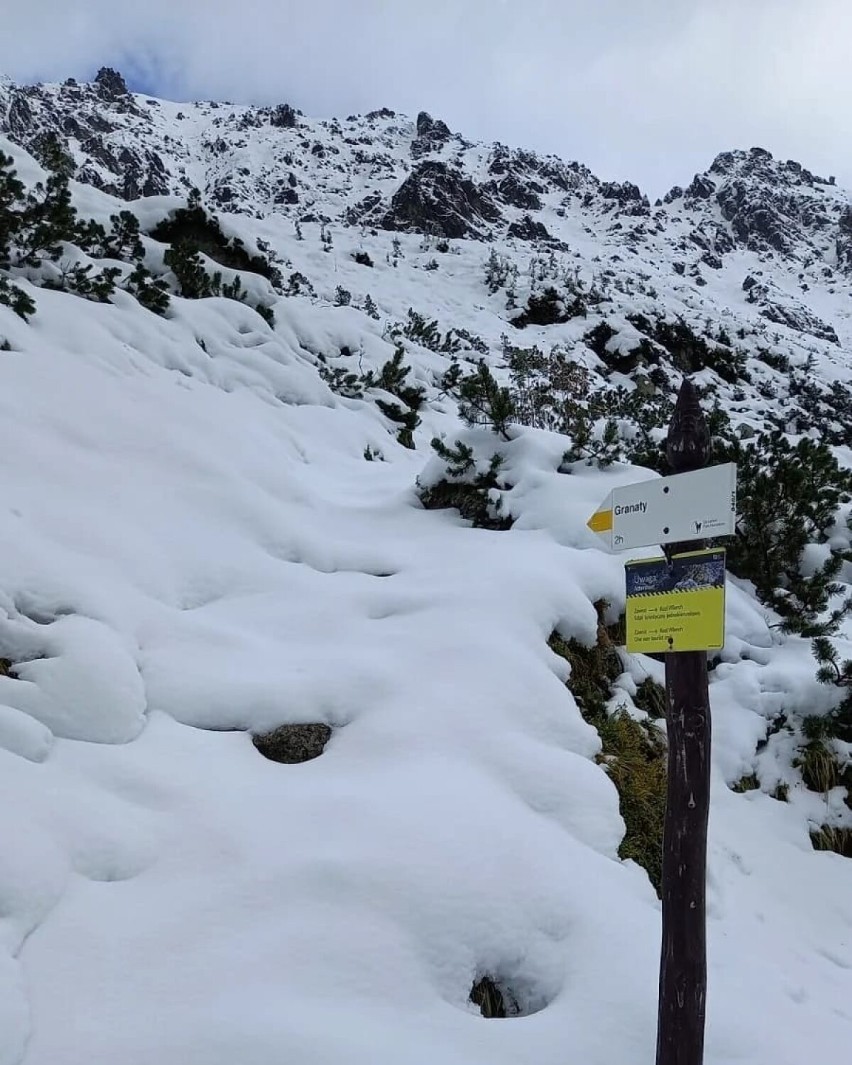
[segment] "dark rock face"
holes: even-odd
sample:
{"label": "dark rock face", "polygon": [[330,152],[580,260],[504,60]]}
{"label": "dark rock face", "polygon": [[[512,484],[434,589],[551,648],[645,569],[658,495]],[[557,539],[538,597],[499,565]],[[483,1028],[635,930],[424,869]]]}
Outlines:
{"label": "dark rock face", "polygon": [[129,91],[122,75],[117,71],[108,67],[101,67],[93,81],[98,87],[100,96],[106,100],[114,100],[120,97],[129,95]]}
{"label": "dark rock face", "polygon": [[[71,176],[121,198],[134,199],[140,196],[169,194],[172,190],[163,160],[154,150],[116,145],[111,138],[120,125],[116,112],[132,116],[134,121],[144,121],[146,112],[136,104],[120,74],[109,68],[102,68],[91,85],[64,84],[59,97],[51,96],[39,86],[12,88],[5,120],[0,116],[0,128],[38,158],[41,144],[54,137],[68,156]],[[71,151],[74,140],[84,158],[74,173]]]}
{"label": "dark rock face", "polygon": [[705,176],[699,175],[695,175],[694,179],[684,192],[686,196],[693,199],[709,199],[716,190],[716,186],[714,182]]}
{"label": "dark rock face", "polygon": [[760,250],[767,246],[782,253],[790,251],[790,242],[782,219],[764,190],[752,186],[741,180],[735,180],[723,187],[716,196],[724,218],[730,223],[735,239],[753,250]]}
{"label": "dark rock face", "polygon": [[758,165],[771,163],[773,159],[771,152],[759,147],[754,147],[747,152],[738,151],[734,152],[730,151],[721,153],[716,157],[710,168],[710,172],[720,174],[724,176],[730,175],[736,169],[744,164]]}
{"label": "dark rock face", "polygon": [[[552,156],[542,158],[530,151],[519,150],[511,151],[500,142],[494,144],[489,164],[489,173],[497,178],[508,175],[509,183],[504,189],[503,182],[495,182],[490,186],[498,197],[513,206],[526,210],[540,210],[540,203],[534,207],[530,194],[536,197],[548,191],[572,192],[593,180],[590,170],[576,162],[566,163]],[[520,197],[526,198],[526,202],[521,202]]]}
{"label": "dark rock face", "polygon": [[488,187],[500,201],[523,210],[540,210],[543,204],[537,192],[542,191],[541,186],[521,181],[515,174],[509,173],[497,183],[493,183]]}
{"label": "dark rock face", "polygon": [[730,234],[721,226],[717,226],[714,238],[714,249],[717,254],[722,255],[732,252],[735,248],[735,244]]}
{"label": "dark rock face", "polygon": [[19,94],[12,99],[7,116],[7,126],[10,136],[17,139],[22,138],[32,129],[33,117],[32,108],[23,94]]}
{"label": "dark rock face", "polygon": [[434,119],[426,112],[420,112],[417,117],[416,124],[416,136],[411,146],[411,153],[414,158],[419,158],[432,152],[440,150],[453,136],[449,128],[443,121]]}
{"label": "dark rock face", "polygon": [[546,241],[552,239],[550,234],[543,223],[533,220],[529,215],[525,215],[521,220],[511,223],[507,230],[507,236],[526,241],[534,241],[539,240]]}
{"label": "dark rock face", "polygon": [[486,223],[496,223],[501,217],[499,209],[487,193],[478,187],[458,170],[441,161],[426,160],[417,165],[392,198],[391,206],[379,222],[382,228],[390,230],[427,232],[453,239],[484,236]]}
{"label": "dark rock face", "polygon": [[295,764],[311,760],[320,756],[331,736],[332,730],[327,724],[321,723],[283,725],[269,733],[252,736],[252,741],[257,750],[267,759],[284,764]]}
{"label": "dark rock face", "polygon": [[648,200],[637,186],[629,182],[622,183],[610,182],[605,182],[600,184],[599,193],[605,200],[613,201],[618,205],[619,213],[636,216],[650,215],[650,205]]}
{"label": "dark rock face", "polygon": [[452,134],[448,126],[440,119],[434,119],[426,111],[421,111],[418,115],[416,121],[416,130],[418,138],[424,138],[428,137],[440,141],[445,141],[451,138]]}
{"label": "dark rock face", "polygon": [[365,117],[369,120],[374,120],[380,118],[392,119],[396,117],[396,112],[388,108],[382,108],[368,112]]}
{"label": "dark rock face", "polygon": [[798,245],[810,245],[809,250],[822,254],[826,248],[822,233],[831,228],[832,220],[826,199],[814,186],[826,183],[793,160],[782,161],[773,159],[771,153],[761,148],[753,148],[746,152],[725,152],[716,157],[709,173],[722,179],[716,183],[716,199],[736,243],[756,251],[775,251],[785,255],[791,254]]}
{"label": "dark rock face", "polygon": [[299,195],[295,189],[288,185],[287,186],[281,185],[274,196],[274,203],[282,205],[293,205],[299,203]]}
{"label": "dark rock face", "polygon": [[836,240],[836,248],[838,265],[843,269],[852,271],[852,206],[847,205],[843,210],[838,220],[838,236]]}
{"label": "dark rock face", "polygon": [[768,320],[777,324],[783,325],[798,332],[805,333],[822,340],[828,341],[834,344],[839,344],[839,339],[833,326],[824,322],[803,306],[790,307],[766,301],[761,308],[760,313]]}
{"label": "dark rock face", "polygon": [[629,182],[622,183],[610,182],[603,182],[600,187],[600,193],[606,199],[612,199],[616,200],[620,203],[626,203],[630,201],[638,201],[642,199],[642,194],[640,189],[635,185]]}
{"label": "dark rock face", "polygon": [[125,148],[119,155],[120,164],[114,168],[119,172],[123,172],[124,176],[121,186],[108,186],[106,190],[127,200],[135,199],[143,196],[166,195],[170,192],[168,177],[163,161],[157,153],[148,151],[142,152],[134,152]]}

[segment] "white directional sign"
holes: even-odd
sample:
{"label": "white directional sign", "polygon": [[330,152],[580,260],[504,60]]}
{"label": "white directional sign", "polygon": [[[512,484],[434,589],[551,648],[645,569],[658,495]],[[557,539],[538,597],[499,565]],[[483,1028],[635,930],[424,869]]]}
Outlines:
{"label": "white directional sign", "polygon": [[621,550],[668,543],[733,535],[736,515],[736,464],[728,463],[674,476],[642,482],[615,489],[588,521],[588,527],[603,538],[612,549]]}

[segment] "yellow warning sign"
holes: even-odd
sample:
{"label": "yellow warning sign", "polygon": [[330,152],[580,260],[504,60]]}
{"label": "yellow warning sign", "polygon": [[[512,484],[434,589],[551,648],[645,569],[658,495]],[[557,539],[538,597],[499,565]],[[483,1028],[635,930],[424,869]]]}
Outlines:
{"label": "yellow warning sign", "polygon": [[664,558],[634,561],[626,564],[627,599],[626,603],[627,651],[634,653],[656,653],[720,649],[724,643],[725,595],[725,552],[720,548],[674,555],[670,562]]}

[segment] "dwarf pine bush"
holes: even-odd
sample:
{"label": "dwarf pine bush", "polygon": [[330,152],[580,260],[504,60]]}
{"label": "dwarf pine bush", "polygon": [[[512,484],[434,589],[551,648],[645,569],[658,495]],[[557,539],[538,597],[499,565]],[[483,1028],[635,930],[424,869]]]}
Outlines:
{"label": "dwarf pine bush", "polygon": [[828,556],[817,568],[804,569],[804,552],[810,544],[826,544],[841,502],[849,499],[852,477],[840,467],[828,444],[805,437],[794,444],[778,430],[760,435],[745,444],[731,435],[717,447],[715,460],[736,462],[738,470],[738,509],[735,536],[727,543],[728,567],[735,575],[752,581],[759,598],[782,617],[782,630],[812,637],[831,634],[852,606],[850,599],[832,605],[844,588],[838,579],[845,555],[834,548],[827,548]]}

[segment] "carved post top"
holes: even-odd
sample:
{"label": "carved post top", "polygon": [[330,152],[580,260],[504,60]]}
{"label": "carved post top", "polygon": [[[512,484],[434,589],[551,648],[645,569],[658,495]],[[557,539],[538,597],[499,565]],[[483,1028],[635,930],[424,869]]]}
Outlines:
{"label": "carved post top", "polygon": [[699,400],[696,388],[689,379],[684,378],[679,392],[668,433],[666,450],[668,461],[673,473],[689,472],[704,467],[708,461],[710,449],[710,433]]}

